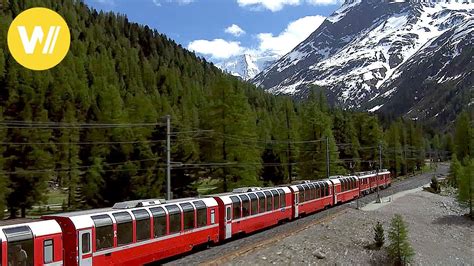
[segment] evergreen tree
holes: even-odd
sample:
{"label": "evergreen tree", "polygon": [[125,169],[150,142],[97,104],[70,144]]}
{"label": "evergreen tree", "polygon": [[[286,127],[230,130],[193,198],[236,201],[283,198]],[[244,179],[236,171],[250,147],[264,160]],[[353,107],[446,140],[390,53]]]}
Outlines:
{"label": "evergreen tree", "polygon": [[333,135],[331,119],[327,114],[322,111],[323,107],[321,105],[320,99],[314,91],[312,91],[307,102],[304,103],[302,117],[303,121],[301,129],[301,138],[304,142],[301,147],[299,175],[304,179],[319,179],[327,176],[327,164],[326,166],[327,156],[326,147],[328,143],[330,165],[329,166],[330,173],[340,173],[341,170],[338,166],[338,154]]}
{"label": "evergreen tree", "polygon": [[456,153],[457,157],[461,160],[467,157],[472,156],[473,153],[472,140],[474,137],[473,128],[472,130],[471,120],[467,112],[462,112],[458,117],[456,121],[455,128],[454,141]]}
{"label": "evergreen tree", "polygon": [[388,248],[388,252],[390,257],[395,265],[406,265],[411,262],[414,255],[414,251],[409,242],[408,237],[408,229],[401,215],[396,214],[392,220],[390,228],[388,235],[390,242]]}
{"label": "evergreen tree", "polygon": [[223,164],[228,164],[223,167],[211,169],[212,176],[217,176],[222,178],[222,191],[227,191],[232,188],[240,186],[254,186],[259,184],[257,177],[260,169],[259,165],[260,159],[260,151],[257,147],[255,121],[250,108],[246,99],[240,90],[234,87],[230,81],[224,78],[220,78],[211,88],[211,93],[209,98],[210,104],[203,115],[203,125],[205,129],[212,130],[213,142],[205,141],[201,146],[204,161]]}
{"label": "evergreen tree", "polygon": [[458,201],[468,206],[469,206],[469,216],[474,219],[473,207],[474,195],[474,159],[466,159],[463,166],[459,169],[459,173],[457,173],[458,193]]}
{"label": "evergreen tree", "polygon": [[380,222],[376,222],[378,223],[374,226],[374,237],[375,245],[377,248],[381,248],[384,245],[385,239],[384,231],[383,226]]}

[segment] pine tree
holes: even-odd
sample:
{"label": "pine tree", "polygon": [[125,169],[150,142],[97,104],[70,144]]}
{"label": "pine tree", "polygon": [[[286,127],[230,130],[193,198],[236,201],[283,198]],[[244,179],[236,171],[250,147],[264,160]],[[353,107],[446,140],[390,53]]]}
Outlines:
{"label": "pine tree", "polygon": [[458,192],[458,201],[468,206],[469,206],[469,216],[474,219],[473,207],[474,195],[474,159],[466,159],[463,165],[457,174]]}
{"label": "pine tree", "polygon": [[462,174],[462,166],[457,157],[454,153],[453,155],[450,166],[449,175],[449,179],[448,181],[451,186],[456,187],[458,186],[458,180],[459,178]]}
{"label": "pine tree", "polygon": [[467,112],[462,112],[456,120],[455,128],[454,141],[457,158],[462,161],[467,157],[472,156],[473,153],[472,140],[474,137],[474,130],[472,129],[471,120]]}
{"label": "pine tree", "polygon": [[320,109],[325,109],[321,106],[320,99],[317,95],[316,92],[312,91],[307,102],[303,106],[303,112],[302,117],[303,121],[301,129],[301,137],[304,142],[301,147],[300,158],[299,157],[300,163],[299,173],[302,178],[307,179],[319,179],[327,176],[327,167],[326,163],[327,159],[326,144],[328,143],[330,167],[330,173],[340,173],[342,169],[338,167],[338,153],[332,131],[332,127],[331,118]]}
{"label": "pine tree", "polygon": [[388,248],[388,252],[390,257],[395,265],[406,265],[411,262],[414,255],[414,251],[409,242],[408,237],[408,229],[401,215],[398,214],[392,219],[390,229],[388,235],[390,242]]}
{"label": "pine tree", "polygon": [[385,239],[384,231],[383,226],[380,222],[376,222],[378,223],[374,226],[374,237],[375,245],[377,248],[381,248],[384,245]]}

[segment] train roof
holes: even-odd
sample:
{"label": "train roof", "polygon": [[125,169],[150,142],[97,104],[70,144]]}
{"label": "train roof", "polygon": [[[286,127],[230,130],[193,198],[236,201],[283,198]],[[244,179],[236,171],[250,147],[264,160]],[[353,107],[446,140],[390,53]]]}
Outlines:
{"label": "train roof", "polygon": [[76,229],[82,229],[94,227],[94,223],[91,217],[98,215],[108,215],[114,222],[115,220],[112,214],[120,212],[128,212],[132,216],[132,211],[137,210],[146,210],[149,214],[153,213],[149,210],[158,207],[164,207],[175,204],[202,201],[206,207],[218,206],[216,200],[212,198],[202,198],[194,197],[192,198],[175,199],[167,201],[162,199],[154,199],[140,200],[128,201],[117,203],[112,207],[71,212],[55,214],[44,216],[44,218],[55,218],[60,217],[67,218],[72,221]]}
{"label": "train roof", "polygon": [[55,220],[26,219],[16,219],[11,221],[8,225],[0,225],[0,240],[4,241],[13,238],[19,234],[24,233],[33,237],[43,236],[62,233],[61,227],[59,225]]}

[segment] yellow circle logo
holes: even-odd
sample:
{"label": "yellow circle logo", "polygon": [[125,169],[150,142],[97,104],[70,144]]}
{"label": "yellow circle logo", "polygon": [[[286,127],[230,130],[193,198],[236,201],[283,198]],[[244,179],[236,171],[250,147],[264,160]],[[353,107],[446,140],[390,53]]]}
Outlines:
{"label": "yellow circle logo", "polygon": [[9,50],[12,55],[18,63],[27,68],[33,70],[46,70],[55,66],[61,62],[67,54],[70,46],[70,33],[69,28],[64,19],[58,13],[46,8],[32,8],[24,11],[16,17],[10,26],[7,37]]}

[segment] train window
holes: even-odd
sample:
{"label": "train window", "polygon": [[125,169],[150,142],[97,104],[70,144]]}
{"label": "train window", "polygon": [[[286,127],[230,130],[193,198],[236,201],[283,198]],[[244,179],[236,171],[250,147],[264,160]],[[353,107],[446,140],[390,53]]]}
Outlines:
{"label": "train window", "polygon": [[163,208],[162,207],[159,207],[155,208],[149,208],[152,213],[154,221],[153,223],[154,225],[154,236],[155,238],[166,235],[167,231],[167,223],[166,214]]}
{"label": "train window", "polygon": [[254,215],[258,213],[258,205],[257,196],[255,194],[251,193],[249,195],[251,203],[251,214]]}
{"label": "train window", "polygon": [[8,265],[33,265],[34,249],[33,234],[28,226],[21,226],[18,227],[3,229],[3,231],[6,236],[8,244],[8,250],[7,248],[8,256]]}
{"label": "train window", "polygon": [[117,225],[117,242],[119,246],[128,244],[132,242],[133,240],[133,226],[132,219],[131,215],[127,212],[121,212],[117,213],[114,213],[113,215],[116,221]]}
{"label": "train window", "polygon": [[194,207],[189,203],[182,203],[180,205],[183,210],[184,224],[184,230],[186,230],[193,229],[195,226],[195,218]]}
{"label": "train window", "polygon": [[286,207],[286,195],[283,189],[278,189],[279,193],[280,193],[280,197],[281,207]]}
{"label": "train window", "polygon": [[197,212],[197,227],[202,227],[207,225],[207,208],[204,202],[202,201],[197,201],[193,202],[196,208]]}
{"label": "train window", "polygon": [[[215,210],[211,210],[211,216],[210,214],[211,220],[211,224],[214,224],[215,222]],[[230,211],[230,209],[226,209],[229,211]],[[229,215],[230,217],[230,212]]]}
{"label": "train window", "polygon": [[149,214],[146,210],[142,209],[140,210],[136,210],[132,211],[136,221],[136,237],[137,241],[141,241],[145,240],[150,239],[150,216]]}
{"label": "train window", "polygon": [[250,215],[250,201],[247,195],[240,195],[240,197],[242,201],[242,217],[246,217]]}
{"label": "train window", "polygon": [[272,207],[273,202],[273,198],[271,193],[269,191],[265,191],[264,193],[266,197],[266,211],[272,211],[273,209],[273,205]]}
{"label": "train window", "polygon": [[261,192],[257,192],[257,194],[259,201],[259,213],[261,213],[265,212],[265,195]]}
{"label": "train window", "polygon": [[86,254],[90,253],[91,249],[90,244],[90,233],[85,233],[83,234],[82,235],[82,244],[81,248],[82,250],[82,254]]}
{"label": "train window", "polygon": [[278,191],[274,190],[271,190],[271,191],[273,195],[274,205],[274,209],[278,209],[280,206],[279,194]]}
{"label": "train window", "polygon": [[43,243],[43,253],[44,263],[51,263],[53,262],[54,254],[53,256],[54,247],[54,243],[52,239],[48,239],[50,240],[45,240]]}
{"label": "train window", "polygon": [[241,218],[241,202],[239,198],[235,196],[231,196],[233,212],[233,220]]}
{"label": "train window", "polygon": [[299,192],[299,202],[302,203],[304,202],[304,188],[302,186],[298,185],[297,187]]}
{"label": "train window", "polygon": [[181,230],[181,211],[177,205],[170,205],[165,207],[168,211],[169,215],[169,230],[170,234],[175,233],[179,233]]}
{"label": "train window", "polygon": [[330,191],[329,186],[326,182],[325,184],[326,192],[326,196],[329,196],[330,195]]}
{"label": "train window", "polygon": [[96,237],[96,251],[97,251],[113,247],[114,238],[114,232],[112,223],[112,219],[107,215],[99,215],[95,216],[90,217],[93,221],[95,225]]}
{"label": "train window", "polygon": [[305,185],[303,185],[303,187],[305,191],[305,201],[311,200],[310,199],[310,193],[309,186]]}
{"label": "train window", "polygon": [[313,200],[315,196],[314,195],[314,188],[313,184],[308,184],[309,190],[309,196],[311,200]]}

